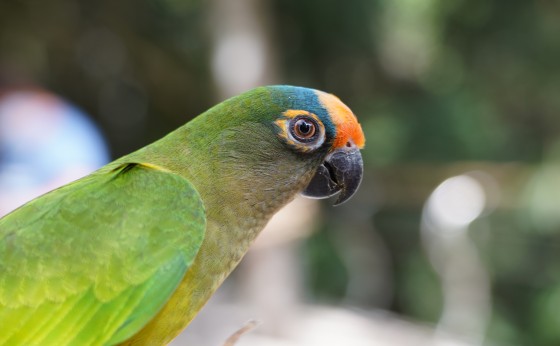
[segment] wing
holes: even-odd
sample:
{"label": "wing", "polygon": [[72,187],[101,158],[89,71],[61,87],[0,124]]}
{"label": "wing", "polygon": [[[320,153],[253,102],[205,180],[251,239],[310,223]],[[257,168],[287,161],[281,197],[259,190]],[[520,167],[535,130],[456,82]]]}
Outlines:
{"label": "wing", "polygon": [[0,345],[112,345],[127,339],[141,329],[163,306],[178,284],[191,264],[203,240],[205,228],[204,208],[198,193],[186,179],[153,166],[138,164],[124,164],[113,170],[94,174],[52,192],[27,204],[0,220]]}

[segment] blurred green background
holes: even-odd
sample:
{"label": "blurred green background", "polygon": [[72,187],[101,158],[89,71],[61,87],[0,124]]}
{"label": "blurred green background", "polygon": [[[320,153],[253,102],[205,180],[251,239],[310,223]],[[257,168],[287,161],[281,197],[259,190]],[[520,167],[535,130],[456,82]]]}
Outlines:
{"label": "blurred green background", "polygon": [[[549,0],[278,0],[256,1],[232,1],[140,0],[131,1],[1,0],[0,5],[0,88],[40,87],[64,97],[88,113],[103,131],[114,158],[154,141],[226,97],[254,84],[272,83],[302,85],[334,93],[353,109],[363,126],[367,140],[364,156],[366,175],[359,195],[345,206],[333,209],[326,203],[316,231],[304,242],[303,251],[308,301],[355,305],[363,309],[386,309],[411,320],[437,326],[446,307],[445,284],[422,234],[422,211],[432,191],[447,178],[473,171],[485,192],[485,212],[468,223],[466,240],[484,273],[481,286],[488,280],[484,332],[487,342],[506,345],[560,345],[560,23],[560,2]],[[231,27],[237,24],[249,39],[223,43],[223,39],[236,32]]]}

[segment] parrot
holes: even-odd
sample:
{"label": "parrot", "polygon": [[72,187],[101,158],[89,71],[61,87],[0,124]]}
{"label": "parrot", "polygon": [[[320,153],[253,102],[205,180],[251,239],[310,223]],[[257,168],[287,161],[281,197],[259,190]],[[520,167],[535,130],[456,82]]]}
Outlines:
{"label": "parrot", "polygon": [[0,345],[167,345],[187,326],[240,261],[255,238],[275,213],[299,194],[318,199],[337,196],[334,205],[344,203],[358,190],[363,174],[363,163],[360,151],[365,145],[365,137],[356,116],[337,96],[315,89],[284,85],[274,85],[255,88],[219,103],[157,141],[120,158],[84,177],[36,198],[0,219]]}

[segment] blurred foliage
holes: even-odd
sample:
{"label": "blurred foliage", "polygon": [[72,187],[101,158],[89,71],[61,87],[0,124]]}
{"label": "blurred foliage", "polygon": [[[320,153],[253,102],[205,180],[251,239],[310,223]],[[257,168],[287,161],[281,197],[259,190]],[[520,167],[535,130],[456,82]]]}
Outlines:
{"label": "blurred foliage", "polygon": [[[461,173],[453,164],[470,161],[469,168],[479,169],[482,161],[498,181],[502,200],[494,211],[473,224],[471,231],[492,281],[493,308],[488,339],[506,344],[557,345],[560,341],[560,320],[556,310],[560,303],[560,229],[558,167],[549,164],[557,159],[560,128],[560,39],[560,3],[550,0],[528,1],[520,0],[270,0],[266,2],[281,78],[276,82],[309,86],[335,93],[351,106],[362,122],[368,142],[363,154],[368,172],[361,194],[351,208],[361,208],[361,223],[368,232],[379,234],[388,250],[392,276],[383,278],[393,293],[386,296],[393,311],[435,324],[443,306],[439,282],[423,251],[418,235],[422,204],[434,188],[452,172]],[[217,102],[210,64],[212,50],[209,2],[170,0],[87,1],[53,0],[1,0],[0,5],[0,81],[5,87],[37,84],[61,94],[90,113],[103,129],[116,157],[156,139]],[[343,232],[341,223],[326,223],[307,243],[311,293],[336,300],[344,296],[349,274],[333,234]],[[339,208],[328,219],[344,218]]]}
{"label": "blurred foliage", "polygon": [[8,0],[0,2],[0,75],[6,85],[38,83],[65,96],[93,115],[104,130],[116,157],[127,153],[164,134],[210,106],[213,101],[208,67],[209,47],[204,23],[205,15],[203,5],[193,1],[101,1],[97,2],[57,0],[47,2]]}
{"label": "blurred foliage", "polygon": [[329,231],[324,231],[316,234],[309,238],[307,245],[306,254],[309,259],[307,272],[309,273],[308,279],[311,291],[314,291],[314,299],[324,300],[341,299],[345,296],[348,278],[348,274],[343,262],[333,245],[333,240],[329,235]]}

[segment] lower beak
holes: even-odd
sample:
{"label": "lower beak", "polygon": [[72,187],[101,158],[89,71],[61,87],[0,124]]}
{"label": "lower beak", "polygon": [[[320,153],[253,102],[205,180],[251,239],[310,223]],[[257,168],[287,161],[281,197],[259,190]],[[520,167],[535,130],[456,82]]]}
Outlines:
{"label": "lower beak", "polygon": [[332,152],[318,168],[314,176],[307,187],[302,193],[306,197],[322,199],[330,197],[340,192],[340,193],[334,205],[338,205],[343,203],[352,197],[357,190],[361,182],[363,173],[363,161],[359,149],[355,147],[343,147]]}

